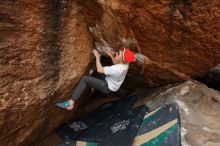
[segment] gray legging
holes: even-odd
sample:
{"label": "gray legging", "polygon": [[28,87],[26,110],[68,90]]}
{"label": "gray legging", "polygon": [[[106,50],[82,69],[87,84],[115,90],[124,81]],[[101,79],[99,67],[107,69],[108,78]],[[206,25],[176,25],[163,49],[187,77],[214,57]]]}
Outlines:
{"label": "gray legging", "polygon": [[99,90],[103,93],[108,94],[111,92],[113,92],[108,88],[107,81],[106,82],[104,78],[103,80],[101,79],[96,78],[89,76],[83,76],[76,88],[73,92],[71,98],[72,100],[76,101],[81,95],[84,91],[86,89],[87,85],[94,88]]}

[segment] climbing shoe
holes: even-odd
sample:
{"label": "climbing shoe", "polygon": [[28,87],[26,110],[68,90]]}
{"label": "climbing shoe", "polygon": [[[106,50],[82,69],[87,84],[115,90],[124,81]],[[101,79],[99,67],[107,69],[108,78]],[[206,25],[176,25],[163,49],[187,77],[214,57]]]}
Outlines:
{"label": "climbing shoe", "polygon": [[69,105],[70,107],[70,101],[68,100],[69,101],[60,102],[56,104],[58,107],[66,109]]}

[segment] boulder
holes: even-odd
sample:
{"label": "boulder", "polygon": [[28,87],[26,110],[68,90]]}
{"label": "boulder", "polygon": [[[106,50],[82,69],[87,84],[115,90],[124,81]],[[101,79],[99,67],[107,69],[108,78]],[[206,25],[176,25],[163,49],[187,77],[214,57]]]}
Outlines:
{"label": "boulder", "polygon": [[135,106],[142,105],[144,103],[152,110],[161,106],[165,104],[175,102],[179,105],[180,109],[181,129],[181,140],[183,146],[215,146],[220,145],[220,124],[219,126],[220,118],[219,116],[220,112],[220,92],[216,91],[197,81],[190,80],[183,83],[177,85],[167,86],[155,89],[150,93],[146,94],[139,99]]}
{"label": "boulder", "polygon": [[136,53],[137,59],[137,64],[131,64],[129,72],[124,85],[129,90],[139,87],[151,86],[155,86],[187,80],[191,77],[196,77],[220,63],[220,54],[219,45],[220,41],[219,8],[219,0],[207,1],[203,0],[199,1],[180,0],[170,1],[166,0],[162,1],[147,1],[143,0],[137,1],[113,0],[109,1],[99,0],[92,0],[88,1],[84,0],[35,0],[31,1],[23,0],[1,0],[0,5],[0,92],[0,145],[6,145],[10,146],[19,145],[33,145],[60,125],[75,116],[70,112],[61,110],[55,107],[55,103],[68,98],[82,76],[87,73],[91,66],[91,51],[95,45],[100,47],[103,52],[106,47],[112,48],[114,52],[118,50],[123,46],[128,46]]}
{"label": "boulder", "polygon": [[94,0],[89,1],[81,0],[77,2],[81,7],[84,18],[91,30],[94,40],[98,47],[102,46],[102,48],[109,47],[116,51],[123,46],[127,46],[129,47],[143,58],[143,56],[147,57],[150,61],[138,63],[140,66],[132,65],[129,73],[132,78],[136,78],[145,82],[149,86],[154,86],[186,80],[199,76],[210,68],[216,66],[220,61],[220,51],[219,47],[220,43],[220,11],[218,11],[220,8],[219,1],[217,0],[208,1],[204,0],[197,1],[187,0],[182,1],[178,0],[149,1],[143,0],[136,1],[132,0],[113,0],[109,1],[101,0],[96,1]]}
{"label": "boulder", "polygon": [[0,80],[0,146],[33,145],[48,134],[62,123],[74,116],[71,112],[65,111],[55,107],[55,103],[68,98],[79,80],[88,70],[89,65],[91,58],[92,42],[86,24],[79,14],[78,7],[74,1],[65,0],[59,1],[47,0],[49,1],[39,0],[30,1],[22,0],[4,0],[0,2]]}

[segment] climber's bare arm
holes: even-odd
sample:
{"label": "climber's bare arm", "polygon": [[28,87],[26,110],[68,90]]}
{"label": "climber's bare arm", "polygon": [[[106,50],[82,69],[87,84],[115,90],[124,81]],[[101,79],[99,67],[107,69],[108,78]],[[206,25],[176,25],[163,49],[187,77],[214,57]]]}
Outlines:
{"label": "climber's bare arm", "polygon": [[96,58],[96,64],[97,72],[100,73],[104,73],[104,69],[100,61],[100,55],[97,50],[94,50],[93,52]]}

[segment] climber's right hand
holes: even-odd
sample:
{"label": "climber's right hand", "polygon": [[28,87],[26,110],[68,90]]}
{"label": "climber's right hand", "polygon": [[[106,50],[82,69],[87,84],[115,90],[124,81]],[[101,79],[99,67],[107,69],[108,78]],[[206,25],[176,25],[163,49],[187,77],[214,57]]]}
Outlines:
{"label": "climber's right hand", "polygon": [[101,56],[97,50],[93,50],[93,53],[96,58],[100,58],[100,56]]}

